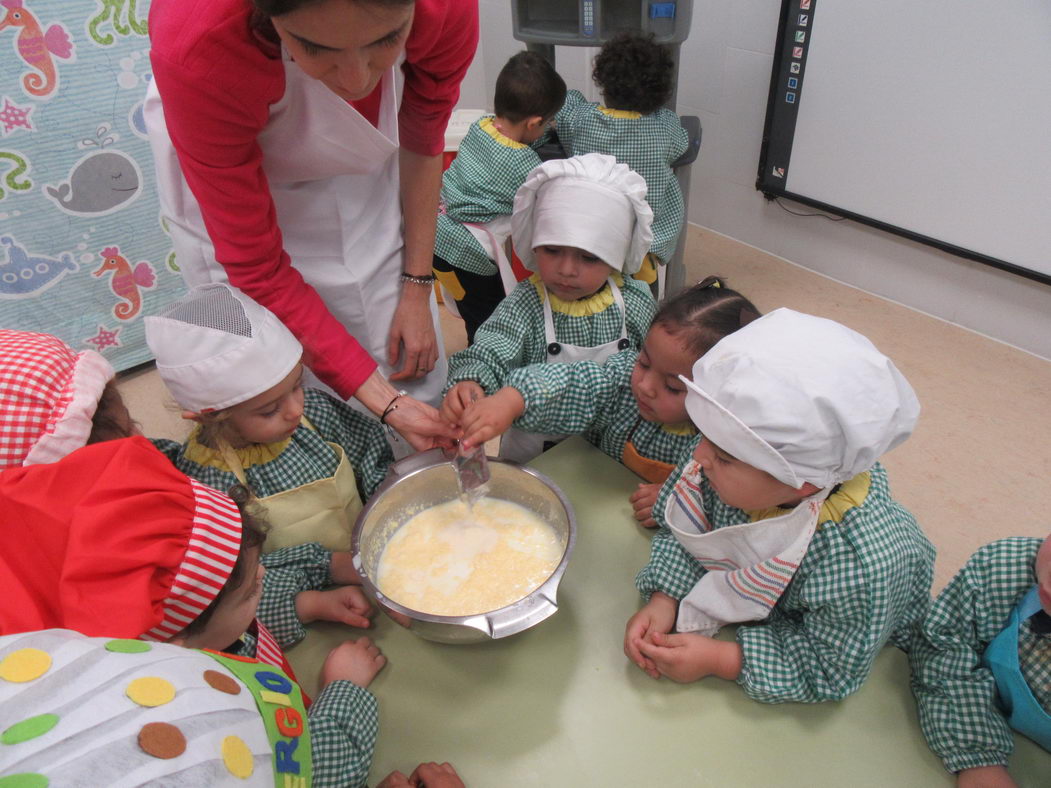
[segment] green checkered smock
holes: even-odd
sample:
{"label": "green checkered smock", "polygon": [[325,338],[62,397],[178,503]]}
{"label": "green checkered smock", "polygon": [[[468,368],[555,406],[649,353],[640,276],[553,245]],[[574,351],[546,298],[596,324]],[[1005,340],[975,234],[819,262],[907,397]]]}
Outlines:
{"label": "green checkered smock", "polygon": [[[305,485],[332,475],[337,468],[338,458],[327,442],[337,443],[343,448],[355,474],[359,493],[364,503],[384,478],[394,458],[381,426],[376,419],[358,412],[344,403],[317,389],[305,388],[304,393],[304,415],[314,429],[300,426],[290,438],[275,444],[251,446],[235,450],[243,463],[246,481],[256,497],[264,497]],[[196,429],[184,444],[164,439],[154,439],[153,443],[167,456],[180,471],[217,490],[226,491],[239,482],[219,453],[196,442]]]}
{"label": "green checkered smock", "polygon": [[648,115],[620,110],[614,110],[587,101],[580,91],[570,90],[563,106],[556,116],[556,129],[566,151],[571,156],[595,152],[611,155],[637,172],[646,180],[648,187],[647,200],[653,211],[653,240],[650,251],[666,263],[673,253],[684,222],[684,206],[682,193],[670,165],[686,152],[690,140],[676,113],[664,108]]}
{"label": "green checkered smock", "polygon": [[[618,339],[622,328],[622,316],[608,283],[594,295],[574,302],[565,302],[547,293],[537,274],[519,284],[498,306],[492,315],[478,330],[473,345],[449,357],[449,376],[446,391],[458,382],[472,380],[482,386],[488,396],[503,386],[510,371],[531,364],[546,363],[547,355],[542,298],[546,295],[551,299],[553,325],[557,342],[587,347],[595,347]],[[637,280],[624,278],[617,272],[612,277],[621,290],[626,312],[626,332],[632,349],[640,348],[655,312],[656,306],[648,286]]]}
{"label": "green checkered smock", "polygon": [[[345,680],[337,680],[325,687],[307,711],[312,744],[313,784],[317,788],[365,787],[378,731],[378,704],[372,693]],[[257,615],[283,649],[305,637],[306,631],[295,612],[295,595],[304,590],[322,590],[331,584],[330,567],[331,553],[314,542],[275,551],[259,558],[266,570]],[[247,632],[230,652],[249,657],[256,657],[256,638]]]}
{"label": "green checkered smock", "polygon": [[[1013,537],[991,543],[978,550],[938,596],[920,624],[910,652],[913,691],[917,701],[921,726],[928,743],[950,772],[983,766],[1006,765],[1013,748],[1012,731],[997,704],[995,682],[992,672],[981,664],[985,648],[1003,630],[1014,607],[1035,584],[1034,559],[1042,542],[1041,538]],[[1022,675],[1040,705],[1051,713],[1051,636],[1036,634],[1030,627],[1031,618],[1019,626],[1019,659]]]}
{"label": "green checkered smock", "polygon": [[639,350],[627,350],[616,354],[601,365],[590,361],[556,364],[536,364],[514,370],[508,374],[506,384],[520,391],[525,402],[525,412],[512,426],[531,432],[583,435],[589,442],[614,459],[621,463],[625,444],[630,437],[638,453],[646,458],[675,465],[685,458],[692,447],[697,433],[692,424],[666,425],[642,420],[630,386],[630,379],[639,354]]}
{"label": "green checkered smock", "polygon": [[[768,617],[760,622],[739,624],[735,638],[743,649],[743,668],[737,681],[751,698],[764,702],[818,702],[842,699],[857,690],[868,676],[878,651],[888,642],[907,649],[912,627],[928,606],[935,551],[909,512],[891,499],[885,469],[878,463],[871,470],[847,482],[824,503],[816,531],[797,572]],[[682,600],[704,573],[699,563],[680,545],[666,525],[664,514],[669,497],[689,460],[685,461],[669,478],[659,494],[653,512],[661,527],[652,540],[650,561],[636,576],[636,585],[646,600],[656,590]],[[702,477],[703,505],[713,529],[783,514],[779,508],[751,514],[723,503]]]}
{"label": "green checkered smock", "polygon": [[532,147],[512,140],[495,129],[492,116],[487,116],[471,125],[459,148],[457,155],[443,176],[440,207],[437,222],[434,253],[452,266],[479,275],[494,275],[498,269],[473,235],[464,227],[464,223],[487,223],[499,216],[512,214],[514,195],[532,169],[540,165],[540,158]]}

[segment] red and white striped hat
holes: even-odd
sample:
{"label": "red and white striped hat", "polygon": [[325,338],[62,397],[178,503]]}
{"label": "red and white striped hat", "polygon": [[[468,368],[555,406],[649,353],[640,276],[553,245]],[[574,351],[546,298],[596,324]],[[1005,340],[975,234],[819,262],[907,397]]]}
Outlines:
{"label": "red and white striped hat", "polygon": [[51,628],[69,628],[87,635],[168,640],[197,618],[214,600],[228,580],[240,551],[242,527],[239,509],[229,497],[183,475],[146,438],[134,437],[86,446],[55,463],[0,472],[0,511],[5,512],[0,538],[0,635]]}
{"label": "red and white striped hat", "polygon": [[116,374],[108,361],[95,351],[88,350],[78,353],[59,339],[47,334],[0,329],[0,469],[11,467],[52,462],[85,445],[91,432],[93,418],[104,387]]}

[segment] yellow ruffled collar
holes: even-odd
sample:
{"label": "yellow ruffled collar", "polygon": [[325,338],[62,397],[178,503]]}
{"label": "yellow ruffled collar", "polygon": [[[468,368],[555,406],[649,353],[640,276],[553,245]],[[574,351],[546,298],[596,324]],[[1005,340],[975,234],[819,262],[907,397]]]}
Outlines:
{"label": "yellow ruffled collar", "polygon": [[677,436],[687,436],[696,435],[698,431],[695,425],[689,420],[677,423],[661,423],[661,429],[665,432]]}
{"label": "yellow ruffled collar", "polygon": [[[598,314],[604,311],[614,303],[613,293],[607,282],[600,290],[590,296],[573,301],[565,301],[548,291],[537,273],[533,273],[529,280],[534,285],[541,300],[547,297],[551,305],[552,311],[561,313],[573,317],[580,317]],[[614,271],[610,274],[615,284],[621,289],[624,285],[623,276],[618,272]]]}
{"label": "yellow ruffled collar", "polygon": [[[848,511],[863,504],[868,495],[871,484],[871,475],[869,471],[865,471],[842,483],[839,489],[823,502],[818,521],[820,523],[830,522],[841,523]],[[767,509],[747,512],[753,522],[785,514],[786,510],[781,507],[772,507]]]}
{"label": "yellow ruffled collar", "polygon": [[638,119],[644,116],[640,112],[610,108],[603,105],[598,105],[599,111],[608,116],[623,119]]}
{"label": "yellow ruffled collar", "polygon": [[490,116],[482,118],[478,121],[480,129],[488,134],[497,142],[507,147],[514,149],[523,149],[529,146],[508,137],[497,129],[494,122],[494,117]]}
{"label": "yellow ruffled collar", "polygon": [[[254,444],[241,448],[232,449],[240,461],[242,468],[246,469],[252,466],[265,464],[277,458],[288,446],[292,440],[291,436],[281,441],[268,444]],[[193,430],[187,441],[184,452],[186,458],[200,465],[232,472],[220,451],[206,446],[198,441],[199,427]]]}

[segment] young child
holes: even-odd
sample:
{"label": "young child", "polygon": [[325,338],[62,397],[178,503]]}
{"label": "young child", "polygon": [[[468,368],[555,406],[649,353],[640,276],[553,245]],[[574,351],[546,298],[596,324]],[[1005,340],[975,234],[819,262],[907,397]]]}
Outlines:
{"label": "young child", "polygon": [[997,541],[978,550],[938,596],[918,626],[909,653],[913,691],[917,701],[921,726],[928,743],[950,772],[956,773],[958,786],[1015,786],[1006,768],[1013,746],[1012,728],[1051,752],[1051,539],[1016,537]]}
{"label": "young child", "polygon": [[[487,115],[472,124],[460,146],[457,156],[443,175],[441,198],[444,210],[438,215],[433,266],[438,280],[455,300],[458,313],[464,320],[469,344],[473,342],[476,331],[515,284],[502,247],[509,234],[514,195],[529,173],[542,162],[530,144],[538,140],[566,97],[566,84],[546,59],[536,53],[525,51],[513,55],[497,76],[494,101],[495,115]],[[507,278],[507,286],[498,268],[502,265]]]}
{"label": "young child", "polygon": [[92,350],[76,352],[61,340],[48,334],[2,329],[0,333],[0,469],[52,462],[87,444],[138,434],[116,385],[114,369],[104,357]]}
{"label": "young child", "polygon": [[225,490],[241,483],[257,498],[271,527],[264,551],[314,541],[331,550],[348,551],[353,522],[362,505],[384,478],[393,456],[379,423],[321,391],[302,387],[303,353],[300,343],[271,312],[226,283],[215,283],[192,288],[187,295],[145,320],[147,342],[157,361],[157,370],[187,418],[199,423],[184,444],[163,440],[154,441],[181,471],[216,489]]}
{"label": "young child", "polygon": [[[711,674],[738,682],[750,697],[766,702],[839,700],[858,689],[869,673],[877,653],[887,641],[903,647],[929,600],[934,550],[910,514],[891,498],[886,473],[877,459],[910,436],[920,410],[905,377],[866,338],[836,322],[779,308],[723,339],[694,364],[685,406],[703,436],[692,455],[662,487],[653,514],[662,527],[652,540],[650,563],[639,572],[635,583],[648,603],[627,623],[624,647],[629,658],[651,676],[690,682]],[[712,639],[722,624],[743,622],[733,642]]]}
{"label": "young child", "polygon": [[644,527],[656,527],[651,510],[660,487],[693,446],[697,432],[685,407],[686,387],[679,376],[689,376],[694,362],[723,337],[759,317],[758,309],[742,295],[726,287],[720,278],[712,276],[665,302],[656,312],[641,351],[618,352],[603,365],[592,362],[532,365],[510,371],[503,389],[468,406],[462,418],[466,448],[486,442],[514,424],[521,430],[548,433],[582,434],[594,445],[644,479],[631,498],[636,518]]}
{"label": "young child", "polygon": [[643,176],[648,186],[647,199],[653,211],[653,239],[646,265],[637,276],[647,282],[656,280],[656,265],[667,262],[674,252],[684,219],[683,195],[670,165],[686,152],[690,141],[675,112],[662,107],[671,93],[673,61],[666,47],[655,43],[652,34],[622,33],[607,41],[594,61],[593,78],[603,97],[603,104],[591,103],[578,91],[570,91],[562,108],[556,116],[556,130],[568,154],[575,155],[596,152],[612,155]]}
{"label": "young child", "polygon": [[[645,284],[627,277],[637,271],[650,244],[651,211],[645,200],[646,184],[640,176],[608,156],[593,154],[547,162],[534,170],[516,196],[512,222],[514,247],[525,266],[536,273],[514,289],[479,330],[474,344],[450,358],[449,386],[442,407],[443,418],[458,424],[467,404],[504,386],[510,370],[532,364],[590,360],[601,363],[618,351],[640,348],[656,307]],[[524,462],[561,437],[509,430],[501,442],[501,457]]]}
{"label": "young child", "polygon": [[[345,585],[322,591],[329,584],[356,580],[349,554],[332,554],[312,544],[275,552],[260,561],[261,528],[231,498],[181,474],[146,438],[135,437],[84,447],[56,463],[9,470],[0,474],[0,504],[6,525],[0,532],[0,636],[52,628],[72,629],[90,637],[128,638],[207,649],[255,659],[293,675],[281,650],[306,634],[301,622],[317,619],[367,626],[369,607],[359,588]],[[335,647],[321,668],[320,691],[309,713],[314,786],[364,785],[376,734],[376,699],[365,689],[386,661],[367,637]],[[143,689],[148,703],[164,705],[169,685],[155,681]],[[275,673],[269,691],[287,693],[287,680]],[[287,754],[295,754],[295,743],[285,745]],[[87,662],[75,671],[78,678],[88,667]]]}

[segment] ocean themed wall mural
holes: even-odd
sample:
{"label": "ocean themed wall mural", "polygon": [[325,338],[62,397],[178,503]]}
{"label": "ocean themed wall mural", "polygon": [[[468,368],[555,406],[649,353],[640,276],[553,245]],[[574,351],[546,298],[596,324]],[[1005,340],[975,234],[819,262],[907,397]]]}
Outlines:
{"label": "ocean themed wall mural", "polygon": [[171,244],[160,220],[153,165],[142,116],[142,104],[150,77],[147,30],[148,0],[0,0],[0,326],[53,333],[76,348],[99,350],[120,370],[148,361],[141,319],[184,292]]}

